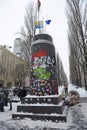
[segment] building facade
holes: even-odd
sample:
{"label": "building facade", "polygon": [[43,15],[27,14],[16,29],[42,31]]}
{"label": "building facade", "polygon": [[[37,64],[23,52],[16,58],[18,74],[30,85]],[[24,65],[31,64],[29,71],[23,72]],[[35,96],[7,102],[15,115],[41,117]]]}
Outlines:
{"label": "building facade", "polygon": [[11,52],[5,47],[4,46],[0,46],[0,87],[8,87],[15,86],[19,86],[20,82],[24,82],[23,83],[25,82],[26,73],[25,73],[27,69],[27,62],[17,56]]}

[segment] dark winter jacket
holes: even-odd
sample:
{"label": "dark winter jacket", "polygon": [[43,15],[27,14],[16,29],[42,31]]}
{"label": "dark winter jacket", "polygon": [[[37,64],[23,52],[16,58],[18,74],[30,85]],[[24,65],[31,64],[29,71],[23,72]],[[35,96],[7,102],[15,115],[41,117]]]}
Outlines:
{"label": "dark winter jacket", "polygon": [[0,103],[4,103],[5,99],[5,94],[2,92],[0,92]]}
{"label": "dark winter jacket", "polygon": [[20,89],[18,93],[18,97],[25,97],[27,93],[28,92],[24,89]]}

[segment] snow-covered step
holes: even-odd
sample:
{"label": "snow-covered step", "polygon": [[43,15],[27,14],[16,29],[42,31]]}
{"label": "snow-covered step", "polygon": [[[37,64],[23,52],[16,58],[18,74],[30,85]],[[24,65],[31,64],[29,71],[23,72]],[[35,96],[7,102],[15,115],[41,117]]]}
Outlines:
{"label": "snow-covered step", "polygon": [[45,114],[49,114],[53,113],[62,114],[65,106],[64,100],[60,100],[62,101],[58,103],[60,104],[55,105],[53,104],[48,104],[44,103],[40,104],[41,103],[33,104],[22,104],[17,106],[17,112],[22,112],[26,113],[24,112],[32,113]]}
{"label": "snow-covered step", "polygon": [[52,114],[41,114],[35,113],[37,114],[31,113],[29,113],[25,112],[27,113],[21,112],[19,112],[12,114],[12,119],[17,119],[30,118],[33,120],[50,120],[54,122],[62,121],[66,122],[67,120],[68,106],[66,106],[65,105],[64,110],[62,114],[50,113]]}
{"label": "snow-covered step", "polygon": [[29,95],[23,98],[23,103],[32,104],[37,103],[41,103],[54,104],[58,104],[61,100],[62,99],[61,95],[53,95],[39,96],[35,96]]}

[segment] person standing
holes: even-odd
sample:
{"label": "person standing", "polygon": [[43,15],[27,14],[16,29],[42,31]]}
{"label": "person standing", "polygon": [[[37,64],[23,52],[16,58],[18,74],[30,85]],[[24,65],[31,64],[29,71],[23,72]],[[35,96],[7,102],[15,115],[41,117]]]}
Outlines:
{"label": "person standing", "polygon": [[23,102],[23,96],[24,98],[27,94],[27,92],[25,88],[24,86],[22,89],[21,87],[18,93],[18,97],[20,97],[21,105]]}
{"label": "person standing", "polygon": [[2,90],[4,94],[4,105],[7,106],[8,106],[8,93],[9,93],[7,89],[5,88],[2,89]]}
{"label": "person standing", "polygon": [[63,87],[61,95],[62,95],[62,99],[65,100],[65,99],[68,95],[68,89],[66,84],[64,84],[64,87]]}
{"label": "person standing", "polygon": [[12,103],[13,91],[11,90],[9,90],[9,104],[10,106],[9,111],[12,110]]}
{"label": "person standing", "polygon": [[0,92],[0,111],[3,112],[4,112],[4,98],[5,96],[3,92]]}

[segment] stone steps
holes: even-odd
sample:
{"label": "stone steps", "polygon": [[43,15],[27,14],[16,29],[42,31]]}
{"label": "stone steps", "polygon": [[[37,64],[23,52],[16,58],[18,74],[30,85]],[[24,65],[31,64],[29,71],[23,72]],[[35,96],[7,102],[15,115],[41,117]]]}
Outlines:
{"label": "stone steps", "polygon": [[59,121],[63,121],[66,122],[67,118],[68,106],[65,106],[64,102],[62,99],[58,105],[50,104],[51,105],[47,104],[26,104],[18,105],[17,108],[17,112],[13,114],[12,115],[12,119],[15,119],[20,118],[18,119],[22,118],[20,119],[25,118],[30,118],[34,120],[48,120],[57,121],[55,120]]}
{"label": "stone steps", "polygon": [[45,120],[43,121],[48,120],[50,120],[54,122],[60,122],[58,121],[66,122],[67,120],[68,106],[66,106],[65,105],[64,110],[62,114],[50,113],[52,114],[37,114],[29,113],[19,112],[12,114],[12,119],[17,119],[30,118],[33,120]]}
{"label": "stone steps", "polygon": [[55,95],[41,96],[29,96],[31,95],[24,97],[23,99],[23,103],[32,104],[37,103],[41,103],[54,104],[58,104],[61,100],[62,99],[61,95]]}
{"label": "stone steps", "polygon": [[49,114],[53,113],[62,114],[63,113],[64,105],[65,105],[63,100],[61,100],[61,101],[58,105],[50,104],[22,104],[17,106],[17,112],[22,112],[20,111],[25,112],[32,113],[45,114]]}

